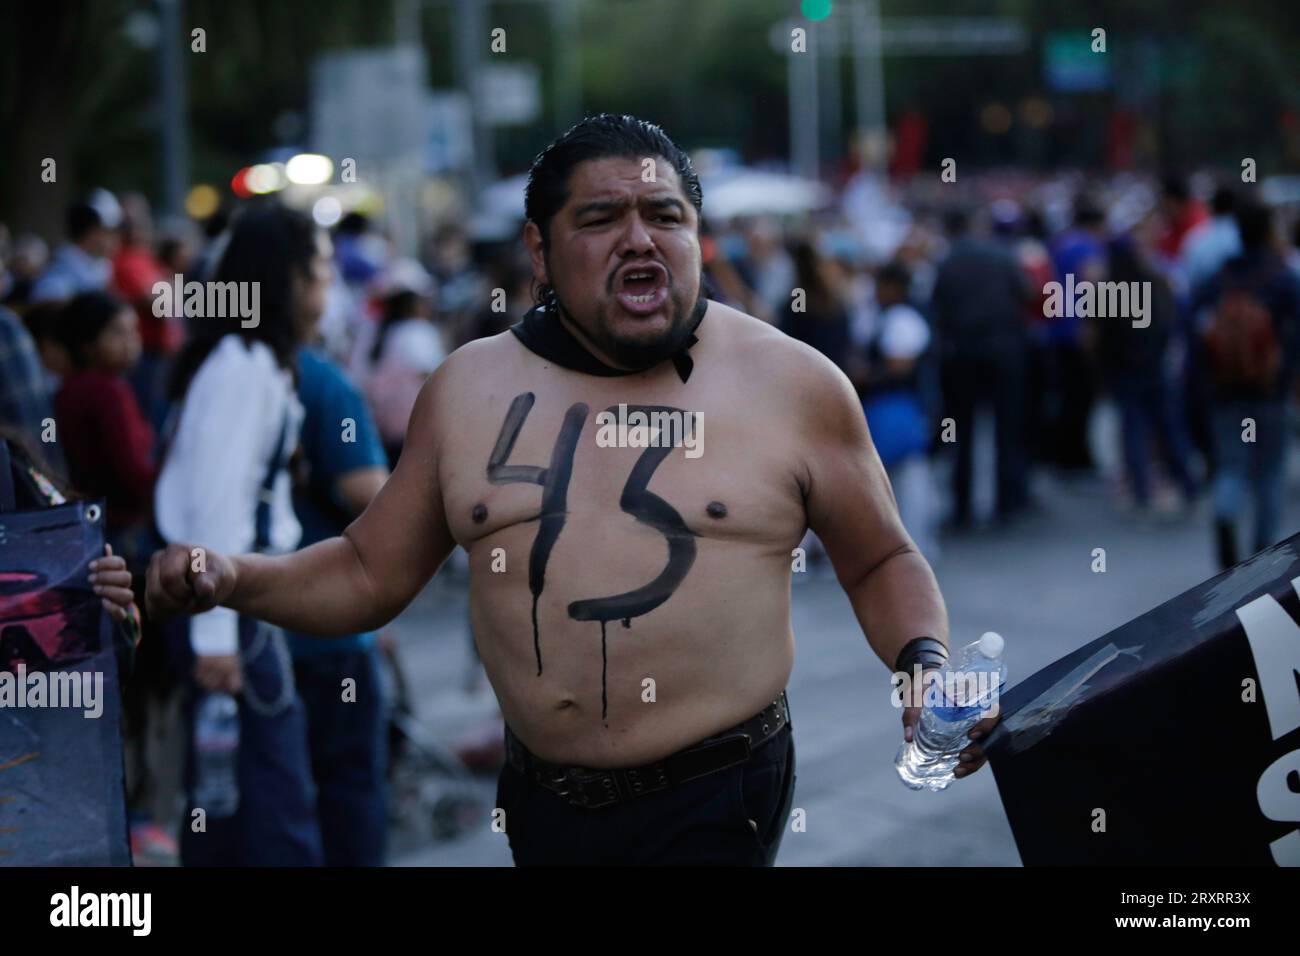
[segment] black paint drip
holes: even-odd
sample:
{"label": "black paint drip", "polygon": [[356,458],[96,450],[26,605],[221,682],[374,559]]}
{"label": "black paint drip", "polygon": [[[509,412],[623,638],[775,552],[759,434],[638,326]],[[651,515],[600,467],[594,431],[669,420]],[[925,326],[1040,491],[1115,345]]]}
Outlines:
{"label": "black paint drip", "polygon": [[[639,457],[624,486],[619,508],[664,537],[668,547],[668,561],[657,577],[643,586],[617,595],[571,602],[567,611],[573,620],[598,620],[601,628],[602,678],[602,723],[608,716],[607,678],[607,623],[619,619],[628,630],[632,619],[648,613],[670,598],[692,567],[696,554],[695,536],[678,512],[666,501],[647,489],[654,472],[672,451],[672,447],[650,447]],[[577,446],[589,409],[582,402],[569,406],[554,444],[548,468],[506,464],[536,398],[530,391],[514,397],[489,458],[487,477],[492,484],[523,483],[541,485],[542,495],[538,532],[530,552],[529,586],[532,597],[532,629],[539,677],[543,673],[538,618],[538,608],[549,557],[567,519],[567,493]],[[632,406],[648,414],[684,410],[657,406]],[[471,512],[475,522],[486,519],[486,506],[480,503]],[[711,516],[725,516],[725,506],[716,501],[708,506]],[[723,514],[715,514],[715,504]]]}
{"label": "black paint drip", "polygon": [[538,622],[538,607],[539,593],[532,594],[532,611],[531,616],[534,641],[534,646],[538,669],[537,673],[540,677],[542,673],[542,664],[540,652],[540,646]]}
{"label": "black paint drip", "polygon": [[606,621],[600,621],[601,631],[602,673],[602,722],[604,722],[607,716],[607,654]]}
{"label": "black paint drip", "polygon": [[550,554],[567,518],[567,492],[577,445],[588,411],[588,406],[578,402],[568,409],[553,447],[549,468],[506,464],[525,421],[535,401],[534,393],[526,392],[516,396],[509,409],[489,459],[486,476],[493,484],[530,483],[542,486],[542,503],[538,517],[539,529],[530,552],[529,569],[529,586],[533,599],[534,646],[539,675],[543,672],[537,621],[537,605],[545,584],[545,573]]}

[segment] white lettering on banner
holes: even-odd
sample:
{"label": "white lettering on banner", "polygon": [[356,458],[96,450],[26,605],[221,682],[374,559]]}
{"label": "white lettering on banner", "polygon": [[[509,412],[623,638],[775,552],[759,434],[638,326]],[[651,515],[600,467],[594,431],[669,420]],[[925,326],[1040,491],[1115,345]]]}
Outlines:
{"label": "white lettering on banner", "polygon": [[[1235,610],[1249,644],[1257,673],[1273,740],[1277,740],[1300,727],[1300,694],[1297,690],[1296,674],[1300,671],[1300,627],[1271,595],[1266,594]],[[1280,757],[1264,770],[1257,784],[1256,793],[1261,813],[1270,820],[1300,823],[1300,797],[1291,790],[1287,781],[1290,775],[1300,772],[1300,748]],[[1300,830],[1294,830],[1269,845],[1274,859],[1279,866],[1300,866]],[[1290,582],[1300,596],[1300,576]]]}

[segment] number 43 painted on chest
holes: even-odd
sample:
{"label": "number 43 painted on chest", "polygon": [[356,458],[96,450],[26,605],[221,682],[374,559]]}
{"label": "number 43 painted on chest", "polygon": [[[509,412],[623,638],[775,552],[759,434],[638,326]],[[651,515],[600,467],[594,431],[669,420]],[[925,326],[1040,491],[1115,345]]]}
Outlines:
{"label": "number 43 painted on chest", "polygon": [[[602,722],[607,715],[607,675],[606,624],[619,619],[630,629],[631,619],[648,613],[669,599],[688,574],[696,555],[695,533],[688,528],[680,514],[665,500],[648,490],[647,486],[657,468],[673,450],[673,444],[647,448],[636,461],[621,492],[620,510],[659,532],[668,543],[668,559],[662,571],[648,583],[620,594],[570,602],[568,616],[577,621],[599,621],[601,630],[602,676]],[[536,398],[528,392],[515,396],[506,415],[487,465],[487,478],[492,484],[531,483],[543,488],[538,532],[531,548],[529,562],[529,587],[532,597],[532,626],[539,677],[542,671],[537,603],[544,589],[548,560],[567,519],[567,496],[577,444],[590,409],[585,403],[576,403],[568,408],[552,448],[548,467],[506,464]],[[681,410],[658,406],[630,406],[629,411],[657,412]]]}

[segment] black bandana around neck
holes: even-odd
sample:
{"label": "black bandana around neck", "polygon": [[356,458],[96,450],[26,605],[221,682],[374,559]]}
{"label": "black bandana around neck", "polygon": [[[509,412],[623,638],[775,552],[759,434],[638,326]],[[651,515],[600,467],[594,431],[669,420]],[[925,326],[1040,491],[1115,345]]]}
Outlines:
{"label": "black bandana around neck", "polygon": [[[529,310],[510,330],[526,348],[543,358],[567,369],[597,376],[610,377],[636,374],[647,369],[624,370],[609,366],[590,353],[564,325],[557,312],[545,305],[539,305]],[[699,341],[695,334],[707,310],[707,300],[701,295],[690,320],[689,332],[681,347],[669,356],[683,384],[689,379],[694,363],[687,351]]]}

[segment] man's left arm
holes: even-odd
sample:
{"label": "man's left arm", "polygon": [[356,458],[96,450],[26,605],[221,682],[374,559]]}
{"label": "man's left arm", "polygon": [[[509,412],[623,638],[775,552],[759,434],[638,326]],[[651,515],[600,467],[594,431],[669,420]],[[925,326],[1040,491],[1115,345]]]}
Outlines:
{"label": "man's left arm", "polygon": [[916,637],[930,637],[948,645],[947,612],[934,574],[903,526],[888,478],[872,441],[858,398],[847,379],[827,363],[826,371],[806,393],[811,400],[811,420],[803,425],[808,444],[805,454],[805,503],[809,525],[821,540],[872,649],[891,671],[903,647]]}
{"label": "man's left arm", "polygon": [[[804,394],[809,398],[808,420],[803,430],[808,445],[804,455],[805,504],[810,528],[819,536],[873,651],[892,673],[903,649],[915,638],[931,638],[948,646],[948,614],[936,578],[903,525],[887,475],[874,446],[857,395],[843,374],[828,363]],[[958,776],[975,771],[984,761],[983,752],[974,744],[964,752]],[[910,741],[920,708],[903,709],[904,738]],[[996,721],[992,718],[980,722],[972,731],[972,740],[987,733]]]}

